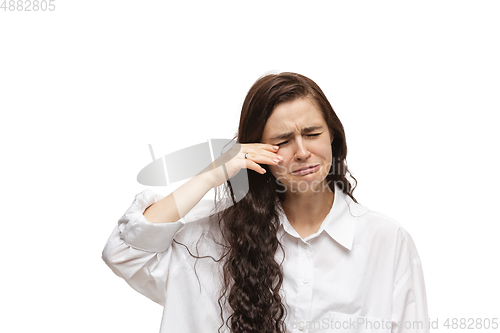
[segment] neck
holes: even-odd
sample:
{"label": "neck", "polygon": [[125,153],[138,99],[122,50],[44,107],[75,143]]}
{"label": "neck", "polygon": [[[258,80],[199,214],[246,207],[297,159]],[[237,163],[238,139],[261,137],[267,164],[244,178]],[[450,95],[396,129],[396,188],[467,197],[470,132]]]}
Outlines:
{"label": "neck", "polygon": [[307,229],[318,229],[321,224],[330,211],[334,200],[334,193],[327,185],[327,190],[323,192],[301,193],[296,193],[286,192],[282,206],[289,221],[294,228]]}

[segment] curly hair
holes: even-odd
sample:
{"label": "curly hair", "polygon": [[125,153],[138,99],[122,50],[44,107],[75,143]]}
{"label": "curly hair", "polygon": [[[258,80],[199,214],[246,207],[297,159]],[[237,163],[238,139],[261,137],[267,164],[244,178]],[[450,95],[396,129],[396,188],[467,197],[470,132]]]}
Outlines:
{"label": "curly hair", "polygon": [[[279,186],[284,186],[272,174],[268,166],[264,164],[266,171],[263,175],[251,170],[243,170],[222,185],[222,193],[215,189],[216,197],[215,203],[217,208],[222,205],[222,197],[230,198],[233,205],[225,209],[218,209],[216,214],[224,245],[220,244],[226,249],[219,261],[223,259],[223,285],[219,299],[220,313],[223,322],[218,331],[225,325],[234,333],[286,333],[285,319],[287,312],[283,298],[280,292],[283,281],[282,261],[278,263],[275,256],[279,246],[283,254],[283,261],[285,252],[278,237],[279,215],[284,213],[277,201],[284,202],[285,198],[283,191],[278,190]],[[331,146],[332,156],[338,163],[333,163],[327,177],[328,185],[334,191],[335,183],[356,202],[352,194],[354,189],[347,177],[348,170],[346,162],[347,148],[343,126],[323,92],[315,82],[300,74],[285,72],[278,74],[268,74],[258,79],[250,89],[243,103],[238,131],[235,138],[239,144],[252,143],[260,143],[265,126],[275,107],[280,103],[292,101],[299,98],[311,98],[321,110],[333,139]],[[248,177],[248,187],[243,194],[237,192],[242,190],[238,183],[242,177]],[[224,321],[223,304],[229,305],[232,311],[228,318]],[[350,175],[356,184],[356,179]]]}
{"label": "curly hair", "polygon": [[[234,333],[252,332],[267,333],[281,333],[286,331],[285,322],[286,310],[279,292],[283,281],[282,263],[277,263],[274,257],[279,247],[285,253],[277,236],[280,212],[276,200],[285,201],[283,191],[277,191],[281,184],[272,174],[267,165],[261,165],[268,171],[263,175],[251,170],[246,173],[241,172],[226,182],[223,187],[223,193],[232,199],[233,205],[217,214],[223,236],[228,246],[223,271],[224,275],[223,288],[219,303],[225,298],[233,312],[225,322]],[[346,176],[348,170],[346,162],[347,148],[343,126],[323,92],[315,82],[300,74],[287,72],[265,75],[256,81],[249,91],[243,103],[237,137],[237,143],[259,143],[267,121],[278,104],[305,97],[312,99],[322,112],[329,129],[333,134],[332,155],[338,162],[338,169],[333,162],[327,177],[328,183],[333,192],[335,183],[356,202],[352,194],[354,189]],[[237,187],[231,186],[238,181],[239,176],[248,176],[248,193],[236,203]],[[356,179],[351,176],[356,184]]]}

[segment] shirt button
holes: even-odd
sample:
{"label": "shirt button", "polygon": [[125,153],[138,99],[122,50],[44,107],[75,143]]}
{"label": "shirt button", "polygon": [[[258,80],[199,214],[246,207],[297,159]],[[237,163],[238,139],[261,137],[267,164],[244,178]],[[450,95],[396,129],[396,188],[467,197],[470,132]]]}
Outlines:
{"label": "shirt button", "polygon": [[299,325],[299,330],[303,331],[305,327],[305,324],[302,322],[300,322]]}
{"label": "shirt button", "polygon": [[304,278],[303,281],[304,284],[307,284],[308,283],[308,279],[306,278]]}

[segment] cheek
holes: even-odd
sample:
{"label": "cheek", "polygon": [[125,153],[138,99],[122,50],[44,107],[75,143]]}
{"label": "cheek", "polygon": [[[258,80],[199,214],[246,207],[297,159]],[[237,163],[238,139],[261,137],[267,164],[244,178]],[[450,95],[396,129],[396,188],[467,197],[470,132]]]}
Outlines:
{"label": "cheek", "polygon": [[277,178],[286,174],[287,172],[287,161],[285,156],[284,160],[277,165],[269,165],[269,168],[273,175]]}
{"label": "cheek", "polygon": [[330,149],[326,149],[325,152],[325,159],[330,160],[331,162],[332,158],[332,154],[331,147]]}
{"label": "cheek", "polygon": [[331,159],[332,157],[332,148],[330,144],[326,143],[325,144],[322,149],[322,155],[323,155],[325,159]]}

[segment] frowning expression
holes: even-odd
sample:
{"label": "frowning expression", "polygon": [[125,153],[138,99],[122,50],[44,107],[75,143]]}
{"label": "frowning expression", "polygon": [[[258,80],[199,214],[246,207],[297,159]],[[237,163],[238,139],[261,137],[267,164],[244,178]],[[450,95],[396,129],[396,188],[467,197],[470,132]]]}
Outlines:
{"label": "frowning expression", "polygon": [[322,113],[314,101],[309,98],[301,98],[278,104],[267,121],[263,133],[261,142],[280,146],[278,154],[284,157],[282,162],[277,165],[268,165],[271,172],[287,189],[302,192],[317,191],[322,189],[332,163],[332,155],[331,144],[333,139]]}

